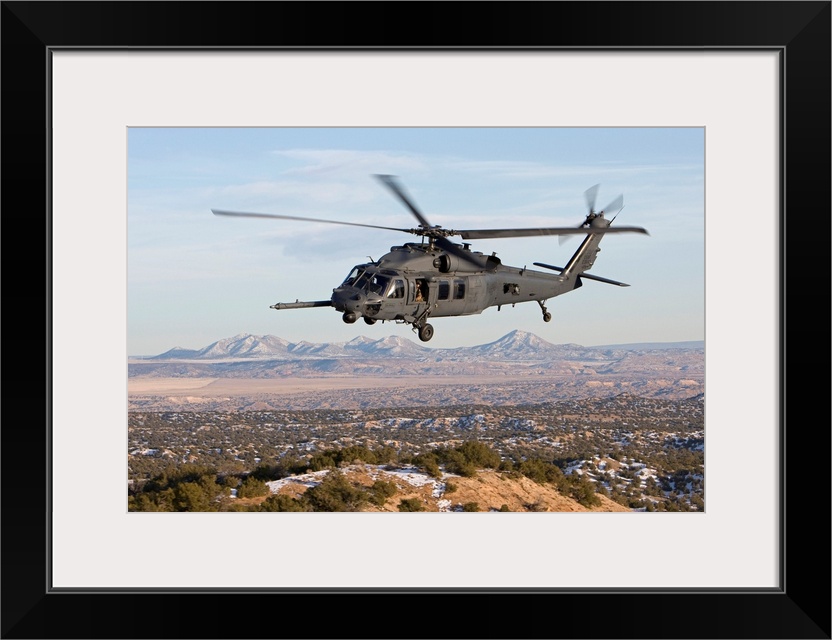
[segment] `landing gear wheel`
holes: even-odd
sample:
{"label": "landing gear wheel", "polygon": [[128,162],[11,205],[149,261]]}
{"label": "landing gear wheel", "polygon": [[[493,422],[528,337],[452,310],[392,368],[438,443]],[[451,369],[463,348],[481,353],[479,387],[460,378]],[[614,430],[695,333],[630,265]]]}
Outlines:
{"label": "landing gear wheel", "polygon": [[552,317],[550,312],[544,312],[543,317],[544,322],[550,322]]}
{"label": "landing gear wheel", "polygon": [[353,312],[349,311],[343,314],[342,318],[345,323],[350,324],[355,323],[357,319],[357,315]]}
{"label": "landing gear wheel", "polygon": [[376,323],[376,320],[377,319],[366,316],[364,316],[364,320],[367,325],[372,325]]}
{"label": "landing gear wheel", "polygon": [[430,324],[426,324],[418,329],[418,336],[421,341],[425,342],[429,341],[432,337],[434,333],[434,328]]}

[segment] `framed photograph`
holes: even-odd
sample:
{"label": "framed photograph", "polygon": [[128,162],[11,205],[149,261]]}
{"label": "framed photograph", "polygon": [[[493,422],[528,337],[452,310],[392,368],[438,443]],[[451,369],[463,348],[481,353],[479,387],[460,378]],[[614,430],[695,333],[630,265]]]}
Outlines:
{"label": "framed photograph", "polygon": [[[828,255],[830,178],[830,2],[655,3],[426,3],[402,5],[283,3],[2,3],[6,345],[7,373],[36,361],[35,375],[7,375],[3,437],[2,637],[283,637],[286,620],[262,613],[325,605],[329,615],[293,635],[351,637],[348,622],[366,604],[374,622],[359,637],[431,636],[463,612],[472,637],[830,638],[829,520],[804,507],[808,495],[828,506],[829,428],[810,429],[802,397],[787,394],[788,336],[809,322],[827,332],[829,307],[796,287],[828,271]],[[187,153],[196,159],[206,131],[316,131],[331,138],[326,150],[347,149],[342,132],[422,130],[426,159],[429,131],[689,130],[701,134],[704,256],[706,507],[699,513],[372,514],[136,513],[128,510],[124,486],[128,397],[127,369],[138,301],[130,297],[129,278],[142,266],[148,281],[170,272],[181,254],[144,251],[141,265],[130,261],[142,239],[128,232],[129,188],[136,176],[154,176],[141,204],[147,212],[186,181],[197,207],[208,192],[222,210],[233,207],[234,186],[218,184],[204,164],[182,171],[183,130],[195,138]],[[184,598],[212,616],[178,616],[173,629],[147,613],[159,606],[180,608]],[[215,252],[208,282],[192,280],[208,294],[222,287],[222,254]],[[324,174],[356,158],[331,158],[302,168]],[[515,598],[549,613],[513,620]],[[572,152],[576,162],[603,164],[603,148]],[[665,151],[667,167],[683,164],[683,138]],[[153,154],[131,158],[129,152],[156,131]],[[244,623],[235,604],[268,606]],[[116,601],[122,627],[96,612]],[[637,138],[628,167],[655,140]],[[419,218],[408,196],[390,181],[385,185]],[[198,321],[188,319],[182,335],[201,339]],[[807,369],[792,355],[792,382]],[[299,301],[322,300],[309,290],[297,293]],[[395,229],[400,224],[375,218],[367,223]],[[638,182],[660,193],[661,178]],[[512,145],[530,148],[536,141],[518,138]],[[428,603],[437,615],[415,612]],[[241,159],[239,171],[258,170]]]}

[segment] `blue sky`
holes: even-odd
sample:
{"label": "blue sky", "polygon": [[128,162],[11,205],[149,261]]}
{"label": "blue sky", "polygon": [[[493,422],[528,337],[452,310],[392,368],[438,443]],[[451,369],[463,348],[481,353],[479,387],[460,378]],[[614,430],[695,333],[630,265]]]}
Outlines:
{"label": "blue sky", "polygon": [[[451,228],[574,226],[587,214],[583,191],[600,182],[598,209],[623,193],[625,205],[615,224],[644,226],[651,235],[625,234],[605,237],[592,273],[631,284],[625,288],[587,281],[582,288],[547,301],[553,320],[544,324],[537,303],[485,310],[481,315],[436,319],[431,347],[468,346],[493,341],[514,329],[529,331],[552,343],[603,344],[704,339],[704,276],[704,128],[130,128],[128,135],[128,355],[155,355],[173,347],[200,348],[216,340],[243,333],[276,335],[293,342],[341,342],[362,334],[374,339],[394,335],[419,341],[409,326],[390,323],[345,325],[335,309],[322,308],[276,311],[268,307],[276,302],[326,299],[355,264],[379,258],[394,245],[416,240],[415,236],[389,231],[295,221],[218,217],[211,208],[313,217],[405,228],[414,227],[415,219],[372,174],[395,174],[429,222]],[[562,243],[555,237],[473,241],[472,249],[497,253],[505,265],[563,264],[580,243],[577,236]]]}

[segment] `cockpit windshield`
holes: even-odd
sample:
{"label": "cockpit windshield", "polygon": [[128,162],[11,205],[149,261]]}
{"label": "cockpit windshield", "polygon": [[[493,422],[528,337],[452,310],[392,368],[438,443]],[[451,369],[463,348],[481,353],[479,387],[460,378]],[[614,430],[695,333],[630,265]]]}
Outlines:
{"label": "cockpit windshield", "polygon": [[352,284],[355,288],[366,290],[366,286],[372,276],[366,272],[362,272],[358,277]]}
{"label": "cockpit windshield", "polygon": [[361,289],[371,293],[383,295],[389,285],[390,279],[389,277],[383,276],[376,274],[364,274],[368,277],[361,279],[361,283],[356,285]]}
{"label": "cockpit windshield", "polygon": [[358,278],[364,273],[364,268],[357,266],[352,269],[352,270],[346,279],[343,281],[342,286],[354,286]]}
{"label": "cockpit windshield", "polygon": [[355,266],[341,286],[351,286],[369,293],[384,295],[390,283],[390,278],[376,273],[368,273],[363,266]]}

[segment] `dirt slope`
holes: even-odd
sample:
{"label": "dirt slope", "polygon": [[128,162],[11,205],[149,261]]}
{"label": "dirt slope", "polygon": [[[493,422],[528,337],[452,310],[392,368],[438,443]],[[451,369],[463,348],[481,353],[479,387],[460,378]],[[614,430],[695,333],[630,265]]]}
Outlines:
{"label": "dirt slope", "polygon": [[[540,485],[525,477],[512,478],[502,473],[482,469],[475,478],[446,475],[442,480],[433,479],[415,469],[392,470],[370,465],[354,465],[340,470],[354,485],[368,487],[378,480],[393,481],[398,489],[397,494],[388,500],[382,508],[371,505],[364,506],[363,511],[399,512],[398,505],[403,500],[417,498],[425,511],[444,512],[461,511],[463,505],[476,503],[479,511],[499,511],[504,505],[510,512],[629,512],[629,509],[603,496],[598,496],[602,502],[598,507],[588,508],[563,495],[550,485]],[[297,497],[307,490],[311,480],[320,482],[320,471],[314,480],[307,476],[299,476],[272,483],[272,492]]]}
{"label": "dirt slope", "polygon": [[629,511],[631,510],[602,496],[602,506],[591,508],[585,507],[571,498],[564,496],[551,486],[540,485],[525,477],[514,479],[509,478],[500,473],[489,471],[481,471],[476,478],[455,478],[450,481],[458,487],[454,492],[444,494],[444,498],[452,501],[454,506],[469,503],[477,503],[481,511],[498,510],[505,504],[510,512],[528,511],[543,512]]}

